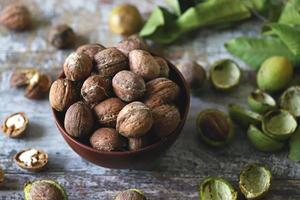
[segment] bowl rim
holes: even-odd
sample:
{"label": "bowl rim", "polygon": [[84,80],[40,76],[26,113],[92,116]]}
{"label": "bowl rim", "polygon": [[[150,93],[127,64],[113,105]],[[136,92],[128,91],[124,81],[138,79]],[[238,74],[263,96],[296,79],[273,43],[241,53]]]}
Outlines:
{"label": "bowl rim", "polygon": [[[56,126],[58,127],[59,131],[63,137],[66,137],[72,142],[84,149],[99,154],[115,156],[130,155],[137,154],[150,151],[162,145],[173,137],[177,130],[181,129],[184,125],[187,118],[189,112],[190,102],[190,90],[188,85],[183,76],[174,64],[173,64],[167,59],[161,56],[159,57],[161,57],[167,61],[168,65],[172,69],[179,78],[183,86],[183,88],[181,88],[183,92],[183,93],[187,94],[185,98],[186,103],[183,107],[183,111],[181,114],[181,118],[180,122],[174,131],[167,136],[158,140],[158,141],[145,147],[138,150],[115,151],[101,151],[82,143],[75,138],[71,137],[65,130],[63,126],[59,123],[59,120],[57,114],[59,113],[55,109],[50,106],[52,110],[52,114],[54,118]],[[62,77],[64,74],[62,70],[58,75],[57,79]],[[177,134],[177,138],[179,136],[181,131]],[[156,56],[155,54],[152,55]]]}

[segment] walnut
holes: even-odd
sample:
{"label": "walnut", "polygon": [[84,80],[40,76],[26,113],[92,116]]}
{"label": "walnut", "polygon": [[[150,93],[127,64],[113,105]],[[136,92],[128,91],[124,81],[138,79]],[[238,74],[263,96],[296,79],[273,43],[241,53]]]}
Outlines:
{"label": "walnut", "polygon": [[131,189],[123,191],[122,191],[118,193],[114,200],[146,200],[146,198],[142,191],[135,189]]}
{"label": "walnut", "polygon": [[0,22],[6,27],[11,30],[20,31],[27,29],[31,26],[31,16],[29,10],[25,6],[15,3],[13,3],[4,8],[4,9],[1,14],[0,18]]}
{"label": "walnut", "polygon": [[163,105],[156,107],[152,109],[153,121],[153,125],[151,131],[155,133],[159,138],[165,137],[172,133],[177,127],[181,119],[179,111],[176,106],[167,104],[163,104]]}
{"label": "walnut", "polygon": [[137,49],[143,50],[147,51],[149,48],[145,41],[140,37],[137,35],[133,35],[131,36],[117,44],[116,48],[121,51],[121,52],[127,56],[128,56],[130,51]]}
{"label": "walnut", "polygon": [[66,130],[67,133],[73,137],[77,138],[86,136],[90,134],[92,130],[94,125],[94,121],[93,114],[89,107],[82,102],[77,102],[70,106],[66,113],[65,112],[64,126]]}
{"label": "walnut", "polygon": [[14,159],[17,165],[21,168],[29,171],[36,172],[40,171],[43,169],[44,169],[48,162],[48,154],[41,150],[30,148],[31,149],[26,149],[19,152],[14,156]]}
{"label": "walnut", "polygon": [[37,70],[35,69],[17,69],[15,70],[14,70],[11,76],[10,81],[10,85],[13,87],[20,87],[28,85],[30,83],[30,79],[37,73]]}
{"label": "walnut", "polygon": [[50,76],[44,74],[38,73],[36,73],[30,80],[28,85],[25,91],[25,97],[26,97],[30,99],[39,99],[43,97],[49,90],[51,86],[51,81],[52,83]]}
{"label": "walnut", "polygon": [[168,78],[169,76],[169,72],[170,70],[168,64],[165,59],[156,56],[154,57],[156,61],[160,67],[160,75],[158,76],[163,77],[164,77]]}
{"label": "walnut", "polygon": [[151,108],[167,103],[171,103],[172,102],[178,97],[179,93],[179,86],[174,82],[166,78],[157,78],[148,82],[146,85],[146,91],[147,91],[145,96],[144,103]]}
{"label": "walnut", "polygon": [[119,99],[117,98],[110,98],[108,99],[103,101],[98,104],[93,108],[98,120],[99,124],[103,126],[110,127],[115,127],[116,125],[116,123],[117,117],[120,111],[126,104]]}
{"label": "walnut", "polygon": [[197,89],[201,87],[204,83],[206,79],[206,73],[203,67],[197,63],[195,62],[189,61],[185,61],[187,62],[181,62],[177,67],[178,69],[181,73],[191,89]]}
{"label": "walnut", "polygon": [[81,89],[81,95],[85,102],[93,107],[96,104],[105,99],[109,97],[112,89],[111,88],[111,81],[108,79],[102,76],[98,75],[92,75],[84,81],[84,82]]}
{"label": "walnut", "polygon": [[93,148],[94,148],[101,151],[118,151],[123,150],[126,145],[124,138],[121,137],[115,129],[111,128],[99,128],[94,132],[90,138],[90,142]]}
{"label": "walnut", "polygon": [[99,44],[93,43],[95,44],[87,44],[83,45],[78,48],[77,48],[76,52],[79,53],[84,53],[88,55],[91,59],[92,60],[94,61],[94,56],[99,52],[105,49],[105,47],[100,44]]}
{"label": "walnut", "polygon": [[3,133],[9,137],[14,138],[20,137],[23,136],[27,128],[29,122],[27,117],[26,117],[25,113],[21,112],[17,112],[19,113],[15,113],[7,117],[4,121],[2,125],[2,129]]}
{"label": "walnut", "polygon": [[129,150],[134,151],[138,150],[143,148],[149,144],[149,140],[148,133],[147,135],[137,138],[128,138],[128,146]]}
{"label": "walnut", "polygon": [[112,82],[113,89],[116,95],[121,99],[126,102],[129,102],[140,99],[143,97],[146,90],[146,88],[144,80],[138,75],[130,71],[125,71],[125,70],[118,73],[113,77]]}
{"label": "walnut", "polygon": [[129,53],[129,62],[130,70],[137,74],[141,76],[147,81],[151,80],[158,77],[160,74],[160,67],[154,58],[149,52],[142,50],[134,50]]}
{"label": "walnut", "polygon": [[67,57],[64,63],[63,68],[67,79],[74,81],[84,80],[86,78],[91,74],[92,68],[92,62],[89,56],[83,53],[79,53],[73,52]]}
{"label": "walnut", "polygon": [[127,69],[128,65],[128,60],[126,56],[120,51],[117,49],[113,47],[112,48],[108,48],[101,51],[96,54],[94,58],[95,59],[96,65],[99,75],[108,76],[108,77],[112,77],[120,71],[123,70]]}
{"label": "walnut", "polygon": [[63,111],[67,109],[74,103],[79,99],[79,95],[77,91],[77,89],[75,85],[72,81],[65,79],[59,79],[54,82],[53,83],[50,89],[49,95],[49,99],[51,107],[58,111]]}
{"label": "walnut", "polygon": [[131,103],[127,105],[120,111],[118,116],[117,119],[117,123],[116,128],[119,133],[124,136],[129,138],[134,137],[132,138],[140,137],[144,135],[151,129],[153,121],[152,116],[151,110],[145,105],[141,102],[135,102]]}
{"label": "walnut", "polygon": [[32,185],[30,189],[29,194],[27,194],[30,198],[32,200],[64,200],[65,198],[61,189],[51,182],[45,181],[35,181]]}
{"label": "walnut", "polygon": [[65,24],[60,24],[52,27],[49,33],[48,37],[48,41],[55,47],[59,49],[64,49],[69,48],[74,46],[76,42],[76,35],[73,30],[72,28]]}

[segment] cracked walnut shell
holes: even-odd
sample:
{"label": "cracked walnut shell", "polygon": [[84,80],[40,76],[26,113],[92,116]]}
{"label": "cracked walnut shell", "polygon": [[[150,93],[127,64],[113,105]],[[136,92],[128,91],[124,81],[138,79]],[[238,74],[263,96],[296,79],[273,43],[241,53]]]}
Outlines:
{"label": "cracked walnut shell", "polygon": [[26,113],[20,112],[19,113],[15,113],[7,117],[4,121],[2,125],[2,129],[3,133],[9,137],[14,138],[16,138],[22,136],[25,132],[28,125],[28,119],[25,114]]}
{"label": "cracked walnut shell", "polygon": [[41,150],[30,148],[32,149],[26,149],[19,152],[14,156],[14,159],[17,165],[21,168],[29,171],[36,172],[40,171],[45,167],[48,162],[48,154]]}

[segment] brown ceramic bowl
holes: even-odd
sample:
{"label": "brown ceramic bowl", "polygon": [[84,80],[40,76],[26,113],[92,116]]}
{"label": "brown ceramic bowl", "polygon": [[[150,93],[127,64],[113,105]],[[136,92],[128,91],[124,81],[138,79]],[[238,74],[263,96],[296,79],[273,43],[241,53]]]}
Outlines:
{"label": "brown ceramic bowl", "polygon": [[[113,152],[103,152],[95,149],[91,147],[87,141],[75,139],[68,135],[64,128],[64,112],[57,112],[56,110],[52,109],[55,122],[60,132],[65,140],[72,149],[83,158],[97,165],[108,168],[131,169],[146,169],[161,155],[174,143],[180,134],[186,120],[189,108],[190,100],[189,90],[187,85],[183,77],[173,64],[172,65],[168,60],[168,64],[170,68],[170,74],[169,78],[178,84],[181,89],[180,94],[176,103],[180,111],[181,115],[181,121],[175,131],[168,136],[142,149],[135,151]],[[65,77],[62,73],[59,78]]]}

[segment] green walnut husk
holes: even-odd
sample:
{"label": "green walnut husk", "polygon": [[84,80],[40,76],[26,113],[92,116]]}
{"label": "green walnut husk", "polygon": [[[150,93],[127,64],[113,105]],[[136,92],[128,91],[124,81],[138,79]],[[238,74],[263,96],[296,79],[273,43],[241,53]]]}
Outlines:
{"label": "green walnut husk", "polygon": [[232,123],[230,119],[224,112],[214,109],[206,109],[199,113],[196,121],[196,125],[198,133],[202,140],[207,144],[213,146],[222,146],[228,144],[232,139],[234,135],[234,129]]}
{"label": "green walnut husk", "polygon": [[291,137],[289,141],[289,159],[290,159],[296,162],[300,162],[300,127],[298,127],[295,132]]}
{"label": "green walnut husk", "polygon": [[[62,200],[68,200],[67,194],[65,190],[60,184],[55,181],[51,180],[36,180],[38,181],[29,182],[25,184],[24,188],[25,200],[28,200],[37,199],[41,196],[47,197],[47,199],[56,199],[58,198]],[[34,186],[40,184],[48,184],[52,186],[57,189],[56,191],[60,194],[56,194],[56,196],[52,191],[48,193],[45,193],[50,190],[48,190],[43,187],[44,190],[36,197],[31,197],[32,193],[31,191]]]}
{"label": "green walnut husk", "polygon": [[248,96],[248,102],[249,106],[253,111],[258,113],[263,114],[275,108],[276,106],[276,102],[273,97],[259,89],[258,89],[254,91]]}
{"label": "green walnut husk", "polygon": [[288,111],[280,109],[276,110],[274,110],[267,113],[263,116],[262,125],[262,130],[269,136],[275,139],[280,141],[288,139],[295,131],[297,127],[297,122],[293,115],[288,112]]}
{"label": "green walnut husk", "polygon": [[245,197],[246,199],[253,200],[260,199],[265,196],[268,191],[269,191],[271,184],[272,176],[270,171],[264,166],[256,164],[250,164],[243,168],[240,175],[239,182],[239,186],[241,191]]}
{"label": "green walnut husk", "polygon": [[233,121],[234,121],[239,125],[242,127],[247,128],[248,128],[250,124],[252,124],[256,126],[258,126],[260,125],[262,120],[262,116],[259,114],[245,108],[237,104],[229,104],[228,107],[229,115]]}
{"label": "green walnut husk", "polygon": [[202,183],[201,183],[199,192],[200,200],[236,200],[237,198],[237,193],[232,186],[228,181],[222,178],[208,177],[207,178],[206,177]]}
{"label": "green walnut husk", "polygon": [[299,117],[300,115],[300,87],[298,86],[293,86],[284,91],[279,100],[279,102],[280,108],[284,109],[288,111],[293,115],[296,117]]}
{"label": "green walnut husk", "polygon": [[250,125],[248,129],[247,134],[249,140],[256,149],[263,152],[272,152],[277,151],[283,148],[285,144],[285,143],[278,141],[272,138],[265,134],[260,130],[256,127],[252,125]]}
{"label": "green walnut husk", "polygon": [[238,65],[233,61],[229,59],[225,59],[215,62],[210,68],[210,80],[215,89],[222,91],[227,91],[231,90],[236,87],[239,83],[241,78],[241,71]]}
{"label": "green walnut husk", "polygon": [[264,91],[269,92],[271,93],[280,91],[286,88],[292,79],[293,77],[293,67],[292,63],[288,60],[288,58],[281,56],[273,56],[263,62],[257,74],[257,84],[260,89]]}

